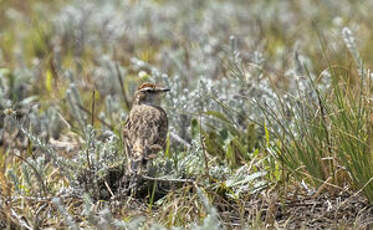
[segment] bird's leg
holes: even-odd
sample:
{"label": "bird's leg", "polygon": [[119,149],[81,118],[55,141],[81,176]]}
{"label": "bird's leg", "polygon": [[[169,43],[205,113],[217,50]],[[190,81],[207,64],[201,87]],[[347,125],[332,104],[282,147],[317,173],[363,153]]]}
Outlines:
{"label": "bird's leg", "polygon": [[151,165],[152,160],[156,158],[159,151],[163,150],[163,148],[161,145],[157,144],[152,144],[154,145],[150,145],[147,149],[150,154],[147,154],[145,160],[146,158],[146,162],[144,162],[144,164],[146,168],[146,175],[155,175],[157,171],[157,167],[152,167]]}
{"label": "bird's leg", "polygon": [[156,153],[164,149],[163,148],[161,145],[157,144],[152,144],[154,145],[150,145],[147,149],[148,153],[149,152],[153,154],[146,154],[146,155],[145,159],[147,160],[151,160],[156,158],[157,156],[157,154]]}

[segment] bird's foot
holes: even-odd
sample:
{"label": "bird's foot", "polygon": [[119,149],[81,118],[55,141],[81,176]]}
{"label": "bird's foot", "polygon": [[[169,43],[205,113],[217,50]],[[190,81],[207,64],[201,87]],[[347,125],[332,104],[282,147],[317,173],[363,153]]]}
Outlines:
{"label": "bird's foot", "polygon": [[154,144],[149,146],[149,150],[152,152],[158,152],[164,149],[163,148],[161,145],[158,144]]}

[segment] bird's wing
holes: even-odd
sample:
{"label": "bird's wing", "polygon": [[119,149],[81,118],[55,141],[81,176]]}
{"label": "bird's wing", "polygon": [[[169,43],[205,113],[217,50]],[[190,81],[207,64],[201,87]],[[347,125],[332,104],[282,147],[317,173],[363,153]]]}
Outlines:
{"label": "bird's wing", "polygon": [[168,123],[167,116],[164,110],[156,107],[144,105],[145,106],[140,106],[131,110],[128,121],[126,125],[127,135],[127,147],[129,150],[130,167],[133,172],[141,173],[143,167],[147,160],[154,157],[155,153],[164,148],[168,127]]}
{"label": "bird's wing", "polygon": [[160,145],[161,145],[164,150],[165,147],[168,130],[168,120],[167,113],[161,108],[159,108],[159,110],[162,115],[161,114],[160,124],[158,132],[159,132],[158,140],[156,142]]}
{"label": "bird's wing", "polygon": [[150,147],[153,145],[160,145],[163,149],[165,142],[166,138],[168,129],[168,122],[167,115],[165,111],[159,107],[150,106],[144,107],[140,107],[131,111],[130,117],[126,125],[126,129],[128,134],[128,140],[133,150],[140,149],[146,147]]}
{"label": "bird's wing", "polygon": [[[143,133],[142,137],[145,141],[144,145],[145,144],[148,147],[155,145],[161,146],[161,150],[164,146],[168,129],[168,122],[167,115],[164,110],[159,107],[153,107],[153,109],[148,111],[148,114],[145,113],[146,118],[144,123],[146,124],[146,129],[145,127],[146,132]],[[158,151],[160,150],[159,148]]]}

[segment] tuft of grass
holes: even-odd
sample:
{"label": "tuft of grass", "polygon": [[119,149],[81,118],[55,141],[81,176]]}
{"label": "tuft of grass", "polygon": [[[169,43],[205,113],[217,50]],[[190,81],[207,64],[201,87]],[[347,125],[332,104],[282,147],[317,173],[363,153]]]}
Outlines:
{"label": "tuft of grass", "polygon": [[[309,77],[310,90],[308,94],[299,98],[293,98],[289,100],[279,97],[280,110],[275,110],[265,105],[259,105],[266,115],[267,121],[272,128],[271,133],[275,139],[271,147],[278,159],[300,178],[306,178],[314,184],[319,186],[325,183],[335,188],[342,187],[347,184],[364,193],[372,203],[372,176],[373,162],[371,151],[371,121],[372,111],[370,96],[373,90],[370,78],[368,74],[353,75],[348,71],[336,71],[336,69],[330,68],[332,83],[327,91],[322,92]],[[272,127],[279,127],[277,130]]]}

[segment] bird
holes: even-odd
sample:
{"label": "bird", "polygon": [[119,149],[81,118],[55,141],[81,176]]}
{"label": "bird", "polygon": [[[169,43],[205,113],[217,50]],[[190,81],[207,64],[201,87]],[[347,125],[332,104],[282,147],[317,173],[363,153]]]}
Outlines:
{"label": "bird", "polygon": [[128,162],[127,168],[130,175],[142,175],[145,173],[147,164],[148,161],[155,158],[158,152],[165,149],[168,130],[168,119],[167,114],[164,109],[160,107],[160,95],[171,90],[152,83],[147,82],[140,85],[135,92],[131,110],[130,111],[126,120],[124,130],[124,139]]}

